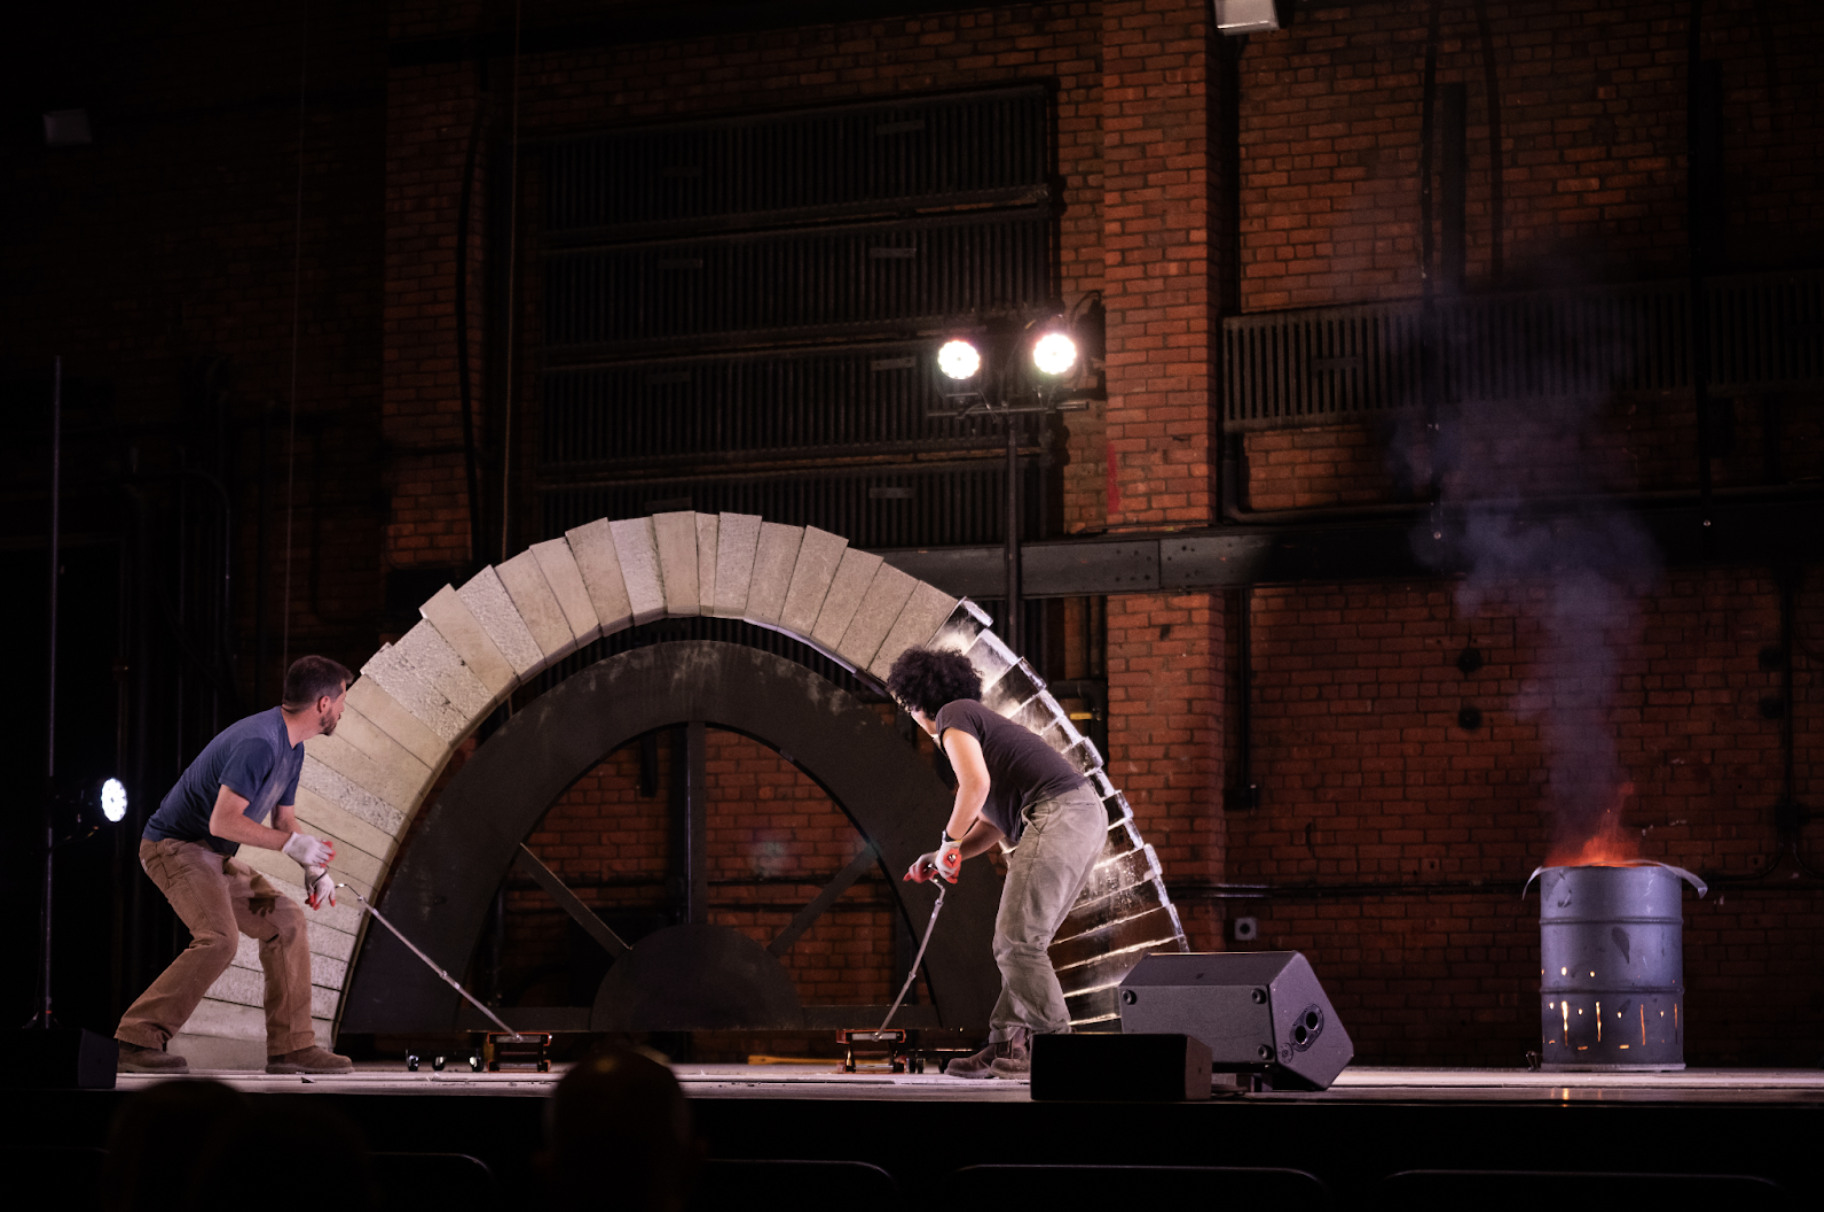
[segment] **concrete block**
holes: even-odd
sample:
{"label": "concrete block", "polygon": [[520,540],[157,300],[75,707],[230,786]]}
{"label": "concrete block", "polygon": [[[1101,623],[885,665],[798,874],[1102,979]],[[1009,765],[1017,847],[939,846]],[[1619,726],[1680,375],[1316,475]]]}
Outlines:
{"label": "concrete block", "polygon": [[998,714],[1011,718],[1018,709],[1044,690],[1045,682],[1028,663],[1022,658],[984,691],[983,704]]}
{"label": "concrete block", "polygon": [[324,957],[345,964],[352,962],[360,919],[366,915],[358,901],[345,890],[340,890],[337,904],[333,909],[312,911],[306,910],[308,938],[314,965],[317,957]]}
{"label": "concrete block", "polygon": [[481,570],[458,590],[457,594],[522,679],[544,667],[545,654],[530,632],[495,568],[488,567]]}
{"label": "concrete block", "polygon": [[698,576],[698,598],[699,614],[707,616],[713,614],[718,572],[719,530],[719,519],[717,515],[696,512]]}
{"label": "concrete block", "polygon": [[[804,548],[799,551],[799,567],[792,572],[792,591],[786,595],[786,610],[782,619],[788,630],[797,630],[797,622],[806,622],[803,636],[824,635],[823,647],[834,651],[865,591],[883,560],[867,551],[855,551],[845,538],[838,547],[824,539],[822,532],[810,527],[804,534]],[[798,572],[812,570],[812,579],[799,580]],[[814,611],[803,611],[814,598],[818,600]],[[824,580],[824,568],[828,568],[828,580]]]}
{"label": "concrete block", "polygon": [[865,670],[869,667],[892,625],[899,617],[918,582],[907,573],[883,563],[878,566],[845,630],[836,645],[839,655],[856,668]]}
{"label": "concrete block", "polygon": [[673,617],[697,616],[701,610],[698,583],[697,535],[694,512],[679,511],[653,515],[652,521],[662,583],[666,615]]}
{"label": "concrete block", "polygon": [[1009,718],[1041,736],[1065,718],[1065,713],[1049,691],[1042,691],[1026,702]]}
{"label": "concrete block", "polygon": [[[231,965],[207,991],[206,996],[220,1001],[259,1008],[264,1005],[264,977],[262,969],[253,970]],[[316,987],[314,983],[311,992],[311,1013],[313,1018],[333,1018],[341,991]]]}
{"label": "concrete block", "polygon": [[[172,1050],[186,1057],[196,1069],[218,1069],[231,1068],[263,1070],[266,1061],[264,1012],[260,1009],[205,996],[189,1020],[184,1031],[172,1040]],[[240,1053],[230,1050],[207,1054],[221,1059],[205,1062],[203,1049],[216,1041],[238,1041],[255,1050],[243,1057]],[[333,1036],[333,1023],[328,1019],[318,1019],[312,1014],[318,1045],[329,1047]]]}
{"label": "concrete block", "polygon": [[985,697],[993,686],[1012,668],[1018,663],[1019,658],[991,630],[978,633],[974,643],[963,652],[980,676]]}
{"label": "concrete block", "polygon": [[1067,713],[1050,727],[1041,733],[1042,739],[1055,750],[1061,752],[1070,748],[1082,739],[1082,734],[1068,717]]}
{"label": "concrete block", "polygon": [[767,627],[781,627],[781,616],[797,563],[806,528],[761,522],[743,617]]}
{"label": "concrete block", "polygon": [[602,627],[581,575],[580,568],[567,541],[561,537],[534,544],[529,548],[562,612],[578,647],[588,644],[601,635]]}
{"label": "concrete block", "polygon": [[[374,769],[386,771],[386,780],[358,779],[351,769],[336,768],[408,815],[413,812],[435,777],[436,771],[352,705],[353,691],[351,687],[351,703],[345,710],[333,737],[317,738],[328,743],[321,748],[327,753],[351,750]],[[440,742],[426,730],[423,737],[441,746]],[[307,741],[307,753],[312,750]]]}
{"label": "concrete block", "polygon": [[643,624],[664,616],[666,611],[664,582],[660,570],[655,527],[652,517],[611,521],[611,532],[629,598],[635,625]]}
{"label": "concrete block", "polygon": [[384,867],[395,849],[395,837],[356,816],[331,799],[300,785],[295,812],[301,828],[316,836],[336,839],[337,855],[332,867],[339,873],[346,867],[345,850],[351,845]]}
{"label": "concrete block", "polygon": [[880,644],[874,657],[867,666],[868,672],[884,681],[894,660],[902,653],[911,648],[926,645],[951,616],[958,605],[958,599],[927,583],[917,581],[906,604]]}
{"label": "concrete block", "polygon": [[496,701],[492,694],[430,622],[422,620],[396,642],[396,655],[412,668],[421,681],[441,694],[468,723],[463,732],[478,724],[492,709]]}
{"label": "concrete block", "polygon": [[813,527],[806,527],[778,623],[782,629],[807,638],[812,635],[829,589],[848,545],[847,539]]}
{"label": "concrete block", "polygon": [[512,602],[541,651],[543,663],[547,665],[575,650],[577,641],[562,608],[540,568],[535,554],[528,549],[496,567],[496,571]]}
{"label": "concrete block", "polygon": [[[311,979],[314,986],[335,990],[341,990],[347,982],[347,962],[314,953],[311,956]],[[235,966],[254,972],[263,972],[259,958],[259,941],[241,934],[237,940],[237,952],[233,962]]]}
{"label": "concrete block", "polygon": [[1087,774],[1104,766],[1103,758],[1091,740],[1082,737],[1076,744],[1060,753],[1064,760],[1080,773]]}
{"label": "concrete block", "polygon": [[346,710],[334,735],[320,735],[306,740],[306,768],[315,764],[326,768],[364,794],[373,796],[403,819],[413,811],[422,783],[413,777],[414,770],[421,770],[423,765],[414,759],[397,767],[374,761],[341,736],[350,713]]}
{"label": "concrete block", "polygon": [[[169,1050],[186,1058],[192,1074],[229,1073],[244,1071],[261,1072],[266,1062],[266,1053],[263,1026],[258,1038],[230,1039],[198,1034],[188,1027],[170,1040]],[[228,1004],[205,999],[192,1019],[194,1023],[207,1006]]]}
{"label": "concrete block", "polygon": [[723,617],[739,618],[745,614],[762,522],[760,516],[724,513],[719,516],[715,581],[705,613]]}
{"label": "concrete block", "polygon": [[402,833],[408,818],[405,811],[357,784],[316,756],[307,743],[306,755],[299,779],[300,794],[307,791],[321,799],[328,801],[374,830],[386,839],[388,845]]}
{"label": "concrete block", "polygon": [[608,519],[598,519],[565,533],[604,635],[613,634],[633,624],[633,611]]}
{"label": "concrete block", "polygon": [[487,690],[495,706],[519,683],[518,673],[468,608],[454,588],[447,585],[420,607],[420,614],[438,633]]}
{"label": "concrete block", "polygon": [[975,643],[980,634],[991,627],[992,619],[976,604],[967,598],[958,600],[947,619],[943,621],[929,641],[929,646],[937,650],[965,652]]}
{"label": "concrete block", "polygon": [[461,740],[468,730],[469,715],[457,708],[406,661],[394,645],[384,645],[361,669],[362,680],[373,680],[412,716],[433,732],[448,747]]}

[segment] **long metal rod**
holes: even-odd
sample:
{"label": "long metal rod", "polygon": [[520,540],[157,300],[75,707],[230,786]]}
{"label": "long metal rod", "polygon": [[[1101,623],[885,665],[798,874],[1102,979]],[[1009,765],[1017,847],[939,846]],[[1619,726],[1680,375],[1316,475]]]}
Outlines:
{"label": "long metal rod", "polygon": [[906,981],[883,1021],[879,1029],[884,1032],[909,993],[916,978],[935,926],[936,921],[943,905],[947,889],[940,878],[938,882],[938,894],[923,939],[911,965]]}
{"label": "long metal rod", "polygon": [[408,939],[356,890],[346,883],[339,883],[335,887],[350,891],[370,914],[399,939],[404,945],[465,999],[504,1031],[518,1038],[519,1034],[506,1024],[484,1004],[469,994],[458,982]]}

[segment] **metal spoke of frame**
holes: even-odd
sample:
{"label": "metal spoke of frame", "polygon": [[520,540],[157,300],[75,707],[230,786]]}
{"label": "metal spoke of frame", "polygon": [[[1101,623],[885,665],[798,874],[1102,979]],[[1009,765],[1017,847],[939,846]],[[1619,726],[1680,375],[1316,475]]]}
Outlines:
{"label": "metal spoke of frame", "polygon": [[518,866],[529,875],[598,943],[613,956],[618,958],[630,950],[629,946],[586,905],[522,843],[518,848],[515,858]]}
{"label": "metal spoke of frame", "polygon": [[837,899],[878,861],[878,854],[873,844],[869,842],[858,854],[815,898],[799,911],[787,926],[768,946],[768,951],[775,957],[783,956],[809,928]]}
{"label": "metal spoke of frame", "polygon": [[700,720],[693,720],[677,729],[674,735],[674,775],[672,785],[673,820],[678,845],[673,852],[679,856],[676,872],[683,885],[683,920],[690,924],[708,924],[710,919],[706,768],[706,724]]}

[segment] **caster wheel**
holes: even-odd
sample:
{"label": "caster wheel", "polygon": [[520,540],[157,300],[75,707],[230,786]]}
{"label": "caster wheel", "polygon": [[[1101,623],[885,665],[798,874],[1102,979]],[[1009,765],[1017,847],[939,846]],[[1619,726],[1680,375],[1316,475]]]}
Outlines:
{"label": "caster wheel", "polygon": [[467,1061],[472,1072],[481,1072],[483,1067],[482,1057],[478,1054],[471,1054]]}
{"label": "caster wheel", "polygon": [[432,1063],[434,1070],[440,1072],[444,1070],[446,1065],[446,1058],[443,1056],[435,1056]]}
{"label": "caster wheel", "polygon": [[420,1068],[420,1058],[415,1054],[408,1054],[406,1058],[406,1067],[409,1072],[417,1072]]}

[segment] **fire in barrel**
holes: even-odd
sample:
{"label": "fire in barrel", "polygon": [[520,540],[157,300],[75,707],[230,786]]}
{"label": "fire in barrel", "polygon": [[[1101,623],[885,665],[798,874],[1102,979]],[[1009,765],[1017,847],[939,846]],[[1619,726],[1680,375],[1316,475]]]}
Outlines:
{"label": "fire in barrel", "polygon": [[1702,897],[1706,886],[1687,871],[1655,863],[1543,867],[1540,871],[1542,1067],[1548,1070],[1683,1070],[1682,880],[1688,879]]}

